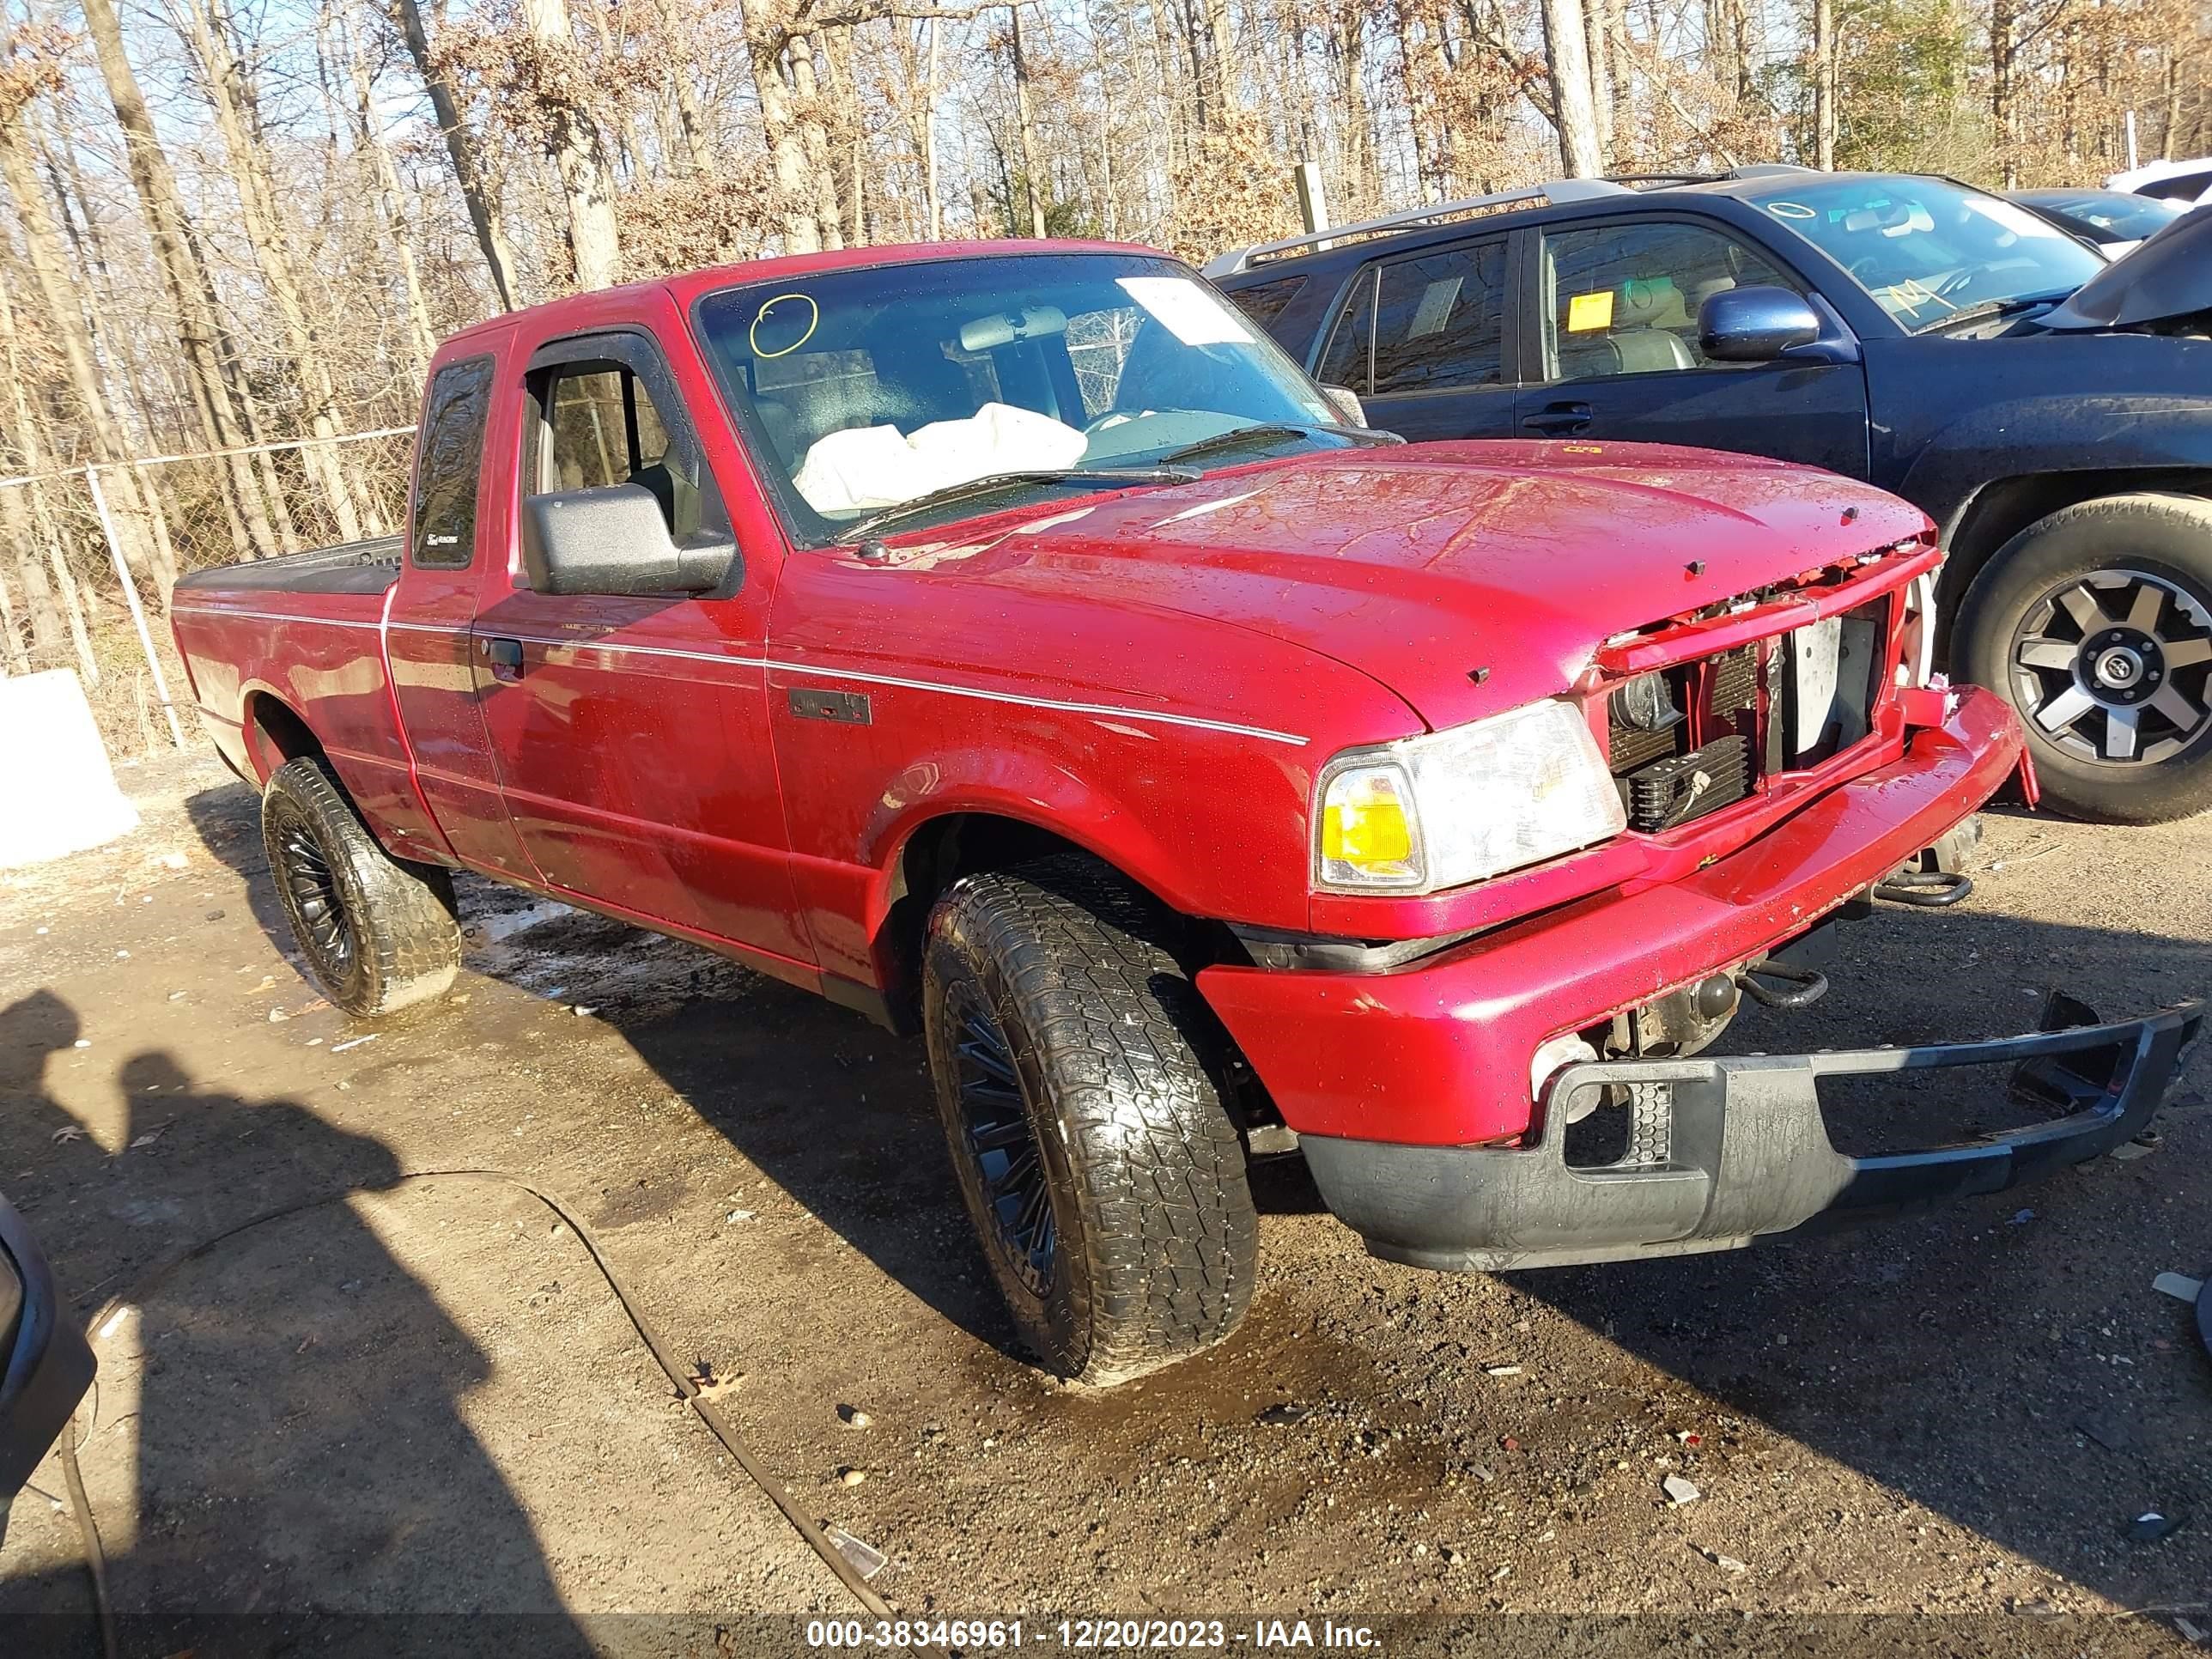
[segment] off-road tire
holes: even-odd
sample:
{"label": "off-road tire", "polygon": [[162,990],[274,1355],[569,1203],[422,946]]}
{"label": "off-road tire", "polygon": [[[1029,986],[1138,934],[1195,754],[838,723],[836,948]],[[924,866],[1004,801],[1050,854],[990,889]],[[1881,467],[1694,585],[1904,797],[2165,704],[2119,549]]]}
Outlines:
{"label": "off-road tire", "polygon": [[[1248,1309],[1256,1272],[1257,1225],[1239,1134],[1224,1103],[1219,1079],[1226,1042],[1172,951],[1176,920],[1101,865],[1070,855],[961,879],[939,901],[929,918],[923,965],[924,1019],[935,1091],[960,1189],[1020,1336],[1050,1371],[1091,1386],[1117,1384],[1207,1348],[1233,1332]],[[1002,1033],[1019,1100],[1001,1109],[1027,1121],[1057,1237],[1042,1276],[1030,1257],[1021,1267],[991,1207],[983,1160],[970,1145],[970,1109],[962,1096],[962,1035],[979,1011]]]}
{"label": "off-road tire", "polygon": [[2198,735],[2179,753],[2152,764],[2131,767],[2102,763],[2070,754],[2049,739],[2022,705],[2008,659],[2021,625],[2041,598],[2072,578],[2122,567],[2173,582],[2202,599],[2212,599],[2212,501],[2179,493],[2143,492],[2098,499],[2063,508],[2027,527],[2005,544],[1978,573],[1964,597],[1954,627],[1954,663],[1960,678],[1993,689],[2023,714],[2032,762],[2046,802],[2073,816],[2099,821],[2142,824],[2181,817],[2212,807],[2212,728]]}
{"label": "off-road tire", "polygon": [[[375,1018],[436,996],[451,988],[460,963],[460,944],[451,876],[441,867],[394,860],[371,836],[324,763],[305,757],[289,761],[272,773],[264,792],[261,828],[271,875],[312,978],[333,1005],[356,1018]],[[321,938],[308,909],[318,879],[312,854],[318,853],[337,899],[337,923],[344,932],[343,948],[335,951],[321,941],[330,934],[325,911]]]}

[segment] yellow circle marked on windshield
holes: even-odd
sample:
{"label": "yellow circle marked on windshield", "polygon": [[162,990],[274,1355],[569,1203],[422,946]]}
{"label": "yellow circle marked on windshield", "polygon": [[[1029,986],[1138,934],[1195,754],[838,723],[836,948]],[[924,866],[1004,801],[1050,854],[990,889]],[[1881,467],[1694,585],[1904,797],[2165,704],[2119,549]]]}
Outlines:
{"label": "yellow circle marked on windshield", "polygon": [[[790,292],[774,296],[762,305],[749,330],[749,343],[757,359],[769,360],[790,354],[805,344],[818,326],[819,319],[818,306],[809,295],[800,292]],[[757,337],[762,324],[769,320],[771,310],[788,301],[802,301],[808,307],[811,313],[804,331],[788,344],[773,350],[762,349]]]}

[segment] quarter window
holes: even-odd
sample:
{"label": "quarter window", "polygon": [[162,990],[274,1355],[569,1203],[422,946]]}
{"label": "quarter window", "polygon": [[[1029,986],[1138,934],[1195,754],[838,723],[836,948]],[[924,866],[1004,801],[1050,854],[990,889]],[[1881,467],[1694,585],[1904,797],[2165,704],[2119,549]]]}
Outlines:
{"label": "quarter window", "polygon": [[1303,275],[1284,276],[1226,292],[1229,299],[1253,321],[1264,328],[1268,328],[1306,286],[1309,279]]}
{"label": "quarter window", "polygon": [[480,468],[493,364],[488,356],[447,365],[433,378],[423,424],[410,556],[416,567],[465,568],[472,560]]}
{"label": "quarter window", "polygon": [[1548,379],[1559,381],[1717,367],[1702,356],[1698,344],[1699,308],[1711,295],[1740,286],[1773,285],[1803,291],[1767,258],[1741,241],[1705,227],[1668,222],[1607,225],[1547,234],[1544,239],[1543,275]]}

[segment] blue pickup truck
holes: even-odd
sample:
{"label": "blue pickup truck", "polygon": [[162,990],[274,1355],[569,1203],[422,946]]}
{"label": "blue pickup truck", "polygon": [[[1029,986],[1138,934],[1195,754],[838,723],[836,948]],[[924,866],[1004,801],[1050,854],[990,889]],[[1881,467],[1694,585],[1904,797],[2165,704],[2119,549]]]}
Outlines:
{"label": "blue pickup truck", "polygon": [[2212,208],[2191,212],[2118,264],[2026,208],[1946,179],[1757,166],[1715,178],[1567,181],[1436,207],[1222,255],[1206,273],[1324,384],[1358,393],[1370,422],[1413,440],[1505,436],[1665,441],[1772,455],[1871,480],[1928,511],[1946,538],[1939,645],[1954,673],[1998,690],[2023,714],[2045,794],[2079,816],[2147,823],[2212,808]]}

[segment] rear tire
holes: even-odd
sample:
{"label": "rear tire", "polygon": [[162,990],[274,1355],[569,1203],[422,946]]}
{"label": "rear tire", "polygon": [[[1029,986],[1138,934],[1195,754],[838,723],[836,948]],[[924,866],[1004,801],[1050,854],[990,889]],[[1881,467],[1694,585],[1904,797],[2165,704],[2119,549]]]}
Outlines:
{"label": "rear tire", "polygon": [[2137,824],[2180,817],[2212,807],[2212,502],[2190,495],[2145,492],[2086,501],[2053,513],[2012,538],[1977,575],[1960,605],[1955,633],[1960,677],[1994,690],[2021,713],[2039,783],[2052,805],[2081,817]]}
{"label": "rear tire", "polygon": [[1073,855],[962,879],[939,902],[929,920],[923,975],[924,1020],[935,1091],[960,1189],[1018,1332],[1045,1366],[1063,1377],[1100,1387],[1127,1381],[1224,1340],[1244,1317],[1256,1274],[1257,1224],[1240,1140],[1217,1081],[1224,1040],[1169,947],[1174,918],[1099,865]]}
{"label": "rear tire", "polygon": [[323,762],[304,756],[280,766],[267,781],[262,807],[263,842],[277,891],[313,981],[333,1005],[356,1018],[375,1018],[440,994],[450,988],[458,972],[461,950],[451,876],[441,867],[396,860],[370,835]]}

